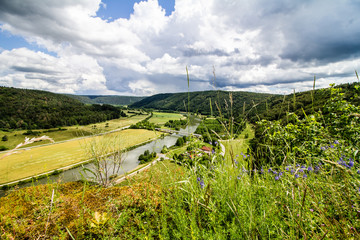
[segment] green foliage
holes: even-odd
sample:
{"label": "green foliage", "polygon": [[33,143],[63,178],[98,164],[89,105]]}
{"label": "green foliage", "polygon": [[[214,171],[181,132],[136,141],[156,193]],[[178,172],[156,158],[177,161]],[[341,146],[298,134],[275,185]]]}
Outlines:
{"label": "green foliage", "polygon": [[103,105],[86,105],[67,96],[43,91],[11,88],[5,87],[0,87],[0,129],[46,129],[80,124],[83,125],[105,121],[118,118],[125,115],[119,108],[105,104]]}
{"label": "green foliage", "polygon": [[170,120],[163,125],[166,127],[172,128],[176,130],[180,130],[180,128],[184,128],[187,124],[187,120]]}
{"label": "green foliage", "polygon": [[184,141],[183,138],[178,138],[175,145],[180,147],[184,145]]}
{"label": "green foliage", "polygon": [[140,164],[143,164],[151,161],[156,158],[156,154],[157,153],[153,152],[151,154],[149,150],[147,150],[142,154],[140,155],[138,159],[140,162]]}
{"label": "green foliage", "polygon": [[325,157],[323,148],[339,144],[343,150],[347,149],[347,157],[358,158],[356,149],[360,148],[359,141],[360,123],[359,119],[360,115],[360,108],[349,102],[345,99],[341,88],[332,88],[323,91],[329,92],[330,97],[323,107],[323,111],[318,111],[311,115],[305,115],[305,118],[301,119],[294,113],[288,113],[288,123],[285,124],[280,121],[272,121],[262,120],[257,123],[255,137],[251,143],[251,147],[258,166],[269,163],[278,165],[310,162],[315,164],[321,159]]}
{"label": "green foliage", "polygon": [[155,128],[159,128],[159,126],[153,123],[152,123],[147,120],[143,120],[143,121],[137,123],[130,126],[130,129],[141,129],[154,130]]}
{"label": "green foliage", "polygon": [[[221,115],[229,119],[230,111],[228,104],[229,92],[221,91],[203,91],[201,92],[190,92],[188,97],[188,93],[174,93],[158,94],[144,99],[129,106],[135,108],[148,108],[175,111],[186,111],[185,107],[190,109],[193,113],[200,113],[204,115],[212,115],[221,116],[219,111],[223,111]],[[253,105],[264,101],[264,99],[278,95],[246,92],[233,92],[233,108],[235,115],[235,119],[239,119],[242,118],[242,111],[245,101],[246,111],[250,111]],[[217,99],[211,102],[210,99]],[[213,103],[209,107],[209,102]],[[191,101],[188,98],[190,95]],[[183,105],[185,101],[186,106]]]}

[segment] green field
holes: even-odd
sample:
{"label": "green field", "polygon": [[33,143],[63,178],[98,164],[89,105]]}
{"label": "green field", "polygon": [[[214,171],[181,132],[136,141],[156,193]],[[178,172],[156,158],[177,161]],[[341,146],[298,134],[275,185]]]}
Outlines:
{"label": "green field", "polygon": [[[102,136],[90,137],[82,139],[77,139],[56,144],[35,147],[28,150],[26,148],[17,154],[11,155],[0,160],[0,183],[5,183],[28,177],[57,169],[89,159],[87,151],[91,144],[95,143],[114,141],[115,137],[117,142],[119,142],[118,148],[123,149],[133,146],[157,137],[160,135],[156,132],[140,129],[129,129],[120,131],[108,134]],[[116,146],[107,148],[107,151],[111,152],[115,150]],[[4,154],[0,154],[0,157]]]}
{"label": "green field", "polygon": [[[246,154],[247,150],[249,146],[249,142],[254,136],[254,131],[251,125],[247,124],[245,129],[244,130],[241,134],[239,134],[238,138],[233,140],[225,140],[220,142],[225,146],[226,151],[225,154],[226,159],[229,159],[234,158],[238,155],[240,157],[237,157],[237,161],[240,162],[243,158],[240,153]],[[245,138],[246,133],[248,136],[248,138]]]}
{"label": "green field", "polygon": [[[79,137],[86,136],[115,130],[133,124],[146,118],[148,115],[136,115],[129,118],[123,118],[111,120],[104,122],[82,126],[76,126],[62,127],[62,129],[67,129],[64,131],[60,131],[57,129],[48,129],[46,130],[42,129],[33,131],[41,131],[40,136],[46,135],[52,138],[55,142],[67,140]],[[15,131],[8,132],[0,131],[0,137],[1,139],[4,135],[8,136],[8,141],[0,141],[0,146],[4,146],[9,149],[13,149],[16,145],[24,141],[25,137],[31,138],[35,136],[31,135],[26,136],[22,134],[26,132],[26,130],[13,130]],[[32,145],[33,146],[42,144],[44,143],[39,142]]]}
{"label": "green field", "polygon": [[185,117],[181,114],[173,113],[153,112],[153,116],[149,119],[149,122],[161,125],[163,125],[170,120],[179,120],[184,118]]}

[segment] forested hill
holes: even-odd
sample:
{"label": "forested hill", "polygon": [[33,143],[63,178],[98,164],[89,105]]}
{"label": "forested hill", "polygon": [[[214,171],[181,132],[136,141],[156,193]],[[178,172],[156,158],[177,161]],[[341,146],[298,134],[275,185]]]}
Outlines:
{"label": "forested hill", "polygon": [[[299,93],[284,95],[269,94],[246,92],[232,92],[233,106],[233,115],[236,119],[245,117],[252,122],[262,119],[274,120],[286,118],[286,112],[295,112],[299,117],[304,116],[304,113],[309,114],[322,108],[325,102],[329,100],[330,96],[330,88],[314,90]],[[223,116],[229,117],[230,111],[230,105],[229,92],[223,91],[204,91],[202,92],[190,92],[190,111],[201,113],[205,115],[211,115],[211,107],[213,115],[220,115],[215,102],[220,103],[218,104]],[[129,106],[135,108],[143,108],[156,109],[168,111],[185,111],[187,107],[188,97],[188,93],[168,93],[164,94],[158,94],[144,99]],[[334,88],[341,88],[344,95],[345,99],[356,104],[360,104],[360,98],[355,96],[354,84],[342,84]]]}
{"label": "forested hill", "polygon": [[70,97],[60,94],[37,90],[32,90],[4,87],[0,87],[0,129],[15,129],[19,128],[26,129],[33,129],[59,127],[63,126],[81,124],[89,124],[107,120],[117,118],[124,114],[119,108],[109,105],[86,105],[83,103]]}
{"label": "forested hill", "polygon": [[[231,105],[230,94],[232,94],[233,113],[237,116],[242,115],[245,106],[245,113],[250,112],[255,112],[254,105],[264,103],[268,99],[272,97],[279,98],[279,95],[261,93],[245,92],[232,92],[232,93],[224,91],[203,91],[201,92],[189,92],[189,110],[192,112],[197,112],[206,115],[219,115],[218,106],[224,116],[225,115],[230,114]],[[164,94],[158,94],[144,99],[131,105],[132,108],[150,108],[171,111],[186,111],[188,107],[188,93],[168,93]],[[264,108],[265,104],[257,105],[257,108]],[[217,103],[218,107],[214,104]]]}
{"label": "forested hill", "polygon": [[139,101],[145,98],[145,97],[130,96],[126,96],[106,95],[66,95],[87,104],[105,104],[116,105],[120,105],[124,106],[125,105],[129,105]]}

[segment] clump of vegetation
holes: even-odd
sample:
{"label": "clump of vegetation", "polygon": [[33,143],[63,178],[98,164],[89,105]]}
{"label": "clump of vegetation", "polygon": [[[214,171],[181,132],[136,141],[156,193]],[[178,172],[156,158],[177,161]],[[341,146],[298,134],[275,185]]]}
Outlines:
{"label": "clump of vegetation", "polygon": [[179,130],[181,129],[179,128],[183,128],[187,125],[188,121],[186,120],[170,120],[163,125],[166,127],[172,128],[178,131]]}
{"label": "clump of vegetation", "polygon": [[140,155],[138,159],[140,162],[140,164],[143,164],[151,161],[156,158],[156,154],[157,153],[153,152],[151,154],[149,150],[147,150],[142,154]]}
{"label": "clump of vegetation", "polygon": [[155,130],[155,128],[159,128],[159,126],[155,124],[148,121],[149,120],[144,120],[142,121],[141,121],[137,123],[130,126],[130,129],[140,129]]}

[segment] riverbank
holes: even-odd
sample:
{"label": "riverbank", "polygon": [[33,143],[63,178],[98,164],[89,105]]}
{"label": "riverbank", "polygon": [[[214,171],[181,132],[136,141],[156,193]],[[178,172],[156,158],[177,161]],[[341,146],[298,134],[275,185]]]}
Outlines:
{"label": "riverbank", "polygon": [[103,141],[107,141],[108,139],[117,138],[120,140],[119,145],[113,147],[113,150],[109,149],[111,153],[117,149],[114,148],[130,149],[154,140],[161,136],[157,133],[152,131],[144,130],[127,129],[122,131],[110,133],[105,135],[70,141],[57,144],[53,144],[41,147],[37,147],[27,151],[23,151],[19,154],[13,154],[1,160],[0,171],[0,183],[3,185],[24,179],[28,179],[29,182],[33,176],[42,175],[47,175],[52,173],[56,170],[68,169],[68,166],[76,167],[89,161],[89,158],[86,158],[87,152],[87,148],[94,142]]}

